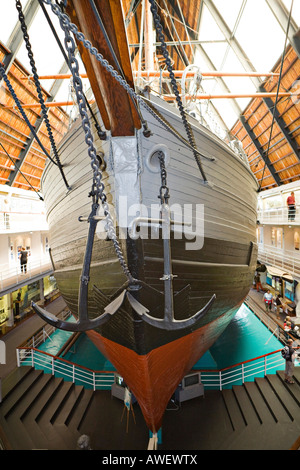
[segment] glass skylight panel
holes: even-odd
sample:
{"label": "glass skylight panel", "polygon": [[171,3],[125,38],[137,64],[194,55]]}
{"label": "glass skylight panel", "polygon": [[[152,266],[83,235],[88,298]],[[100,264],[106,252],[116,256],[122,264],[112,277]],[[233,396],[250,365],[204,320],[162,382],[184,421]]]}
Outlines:
{"label": "glass skylight panel", "polygon": [[215,6],[226,23],[230,30],[233,30],[244,0],[213,0],[213,2]]}
{"label": "glass skylight panel", "polygon": [[234,111],[229,101],[230,100],[222,99],[214,99],[216,100],[212,100],[212,102],[214,106],[224,121],[228,129],[232,128],[236,121],[237,121],[238,117]]}
{"label": "glass skylight panel", "polygon": [[270,71],[277,61],[283,51],[285,36],[277,21],[271,12],[268,6],[264,1],[258,0],[252,0],[247,3],[236,32],[236,38],[256,70],[260,72]]}
{"label": "glass skylight panel", "polygon": [[[2,13],[0,16],[0,30],[1,34],[0,36],[1,42],[7,45],[11,34],[14,29],[15,25],[19,22],[18,15],[18,10],[17,12],[15,1],[7,0],[0,0],[0,5],[2,9]],[[23,10],[24,10],[28,0],[22,0],[21,2]]]}
{"label": "glass skylight panel", "polygon": [[292,5],[292,20],[297,24],[298,28],[300,27],[300,1],[298,0],[294,0],[293,2],[293,6],[292,4],[292,0],[281,0],[282,2],[285,6],[288,12],[289,13]]}
{"label": "glass skylight panel", "polygon": [[[59,48],[42,10],[40,8],[32,25],[29,30],[29,37],[32,48],[37,70],[39,75],[48,75],[57,74],[64,60],[63,56]],[[31,74],[31,68],[25,43],[23,43],[17,56],[18,58]],[[51,14],[51,19],[56,28],[59,37],[63,40],[63,33],[56,19]],[[47,90],[49,90],[54,80],[48,80],[43,82],[43,87]]]}
{"label": "glass skylight panel", "polygon": [[202,44],[203,49],[206,53],[212,63],[214,64],[215,70],[219,71],[221,69],[222,61],[227,49],[227,43],[206,43]]}
{"label": "glass skylight panel", "polygon": [[203,7],[200,24],[199,33],[199,40],[204,41],[213,41],[224,40],[224,36],[220,30],[211,14],[207,8],[204,3]]}

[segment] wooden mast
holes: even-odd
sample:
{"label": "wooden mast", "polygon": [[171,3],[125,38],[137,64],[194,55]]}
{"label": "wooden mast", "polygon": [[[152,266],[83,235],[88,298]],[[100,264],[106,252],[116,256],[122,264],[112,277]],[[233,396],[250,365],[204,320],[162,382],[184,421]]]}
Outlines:
{"label": "wooden mast", "polygon": [[[127,83],[134,88],[131,65],[122,9],[119,0],[93,0],[98,13],[93,10],[90,0],[72,0],[68,3],[67,12],[71,20],[92,44],[117,71],[121,68]],[[84,47],[81,42],[77,41],[77,45],[88,76],[101,115],[106,129],[111,131],[112,136],[133,136],[136,129],[141,127],[139,116],[131,99],[124,89],[101,65]],[[115,61],[109,45],[99,23],[98,14],[101,19],[118,62]]]}

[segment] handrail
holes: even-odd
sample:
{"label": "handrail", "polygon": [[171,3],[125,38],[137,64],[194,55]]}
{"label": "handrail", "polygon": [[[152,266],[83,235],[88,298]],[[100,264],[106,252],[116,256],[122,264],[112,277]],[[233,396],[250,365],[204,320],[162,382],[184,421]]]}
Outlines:
{"label": "handrail", "polygon": [[25,281],[29,282],[29,280],[46,273],[50,274],[53,270],[49,254],[48,254],[39,258],[31,257],[28,258],[27,269],[27,273],[21,273],[20,262],[16,261],[10,265],[9,263],[3,264],[0,265],[1,268],[0,273],[0,291],[3,291],[8,288],[12,286]]}
{"label": "handrail", "polygon": [[247,363],[254,362],[252,361],[258,360],[277,353],[281,351],[282,347],[281,349],[268,353],[265,354],[242,362],[229,366],[228,367],[217,370],[214,369],[214,372],[223,372],[230,369],[235,368],[239,366],[244,365]]}
{"label": "handrail", "polygon": [[249,296],[248,296],[245,301],[246,304],[249,309],[263,322],[265,326],[269,329],[269,325],[264,321],[264,318],[267,317],[269,321],[275,324],[279,329],[279,335],[278,339],[282,342],[287,340],[287,336],[294,341],[297,341],[297,339],[287,331],[285,331],[281,324],[276,320],[270,317],[263,309],[254,299],[250,297],[250,301],[254,303],[260,310],[260,312],[256,311],[253,310],[249,304]]}
{"label": "handrail", "polygon": [[[17,347],[18,366],[30,357],[31,366],[42,366],[46,367],[44,362],[38,360],[39,355],[51,358],[51,372],[53,376],[57,372],[61,372],[64,376],[72,378],[73,383],[78,380],[92,386],[94,390],[109,387],[113,384],[113,377],[107,377],[115,374],[117,370],[93,370],[89,368],[51,354],[33,347],[27,348]],[[220,390],[236,381],[244,383],[249,376],[256,376],[260,373],[266,375],[268,370],[283,366],[285,362],[281,355],[273,361],[268,362],[268,358],[279,353],[281,349],[220,369],[193,369],[193,372],[197,372],[201,373],[202,381],[204,387],[215,387]],[[86,372],[91,375],[90,379],[86,376],[80,374]],[[252,364],[252,368],[247,368],[248,364]],[[26,350],[21,360],[22,351]],[[259,363],[260,359],[263,364],[262,367]],[[60,364],[55,366],[55,361]],[[70,369],[73,371],[70,376]],[[47,366],[50,367],[48,362]]]}
{"label": "handrail", "polygon": [[17,353],[17,363],[19,368],[22,364],[26,365],[30,365],[35,368],[39,369],[41,368],[52,375],[59,374],[60,377],[63,376],[64,380],[70,380],[74,383],[82,385],[86,388],[92,388],[93,390],[110,389],[114,381],[114,376],[116,371],[105,370],[95,371],[84,366],[79,365],[65,359],[58,357],[46,352],[33,347],[27,348],[18,347],[16,351]]}
{"label": "handrail", "polygon": [[[286,224],[290,224],[291,221],[288,220],[288,207],[287,205],[281,206],[270,208],[258,208],[257,213],[258,220],[261,224],[268,223],[275,223],[275,222],[286,225]],[[298,223],[300,219],[300,205],[296,203],[295,208],[296,208],[295,212],[295,216],[293,222]]]}
{"label": "handrail", "polygon": [[267,248],[261,245],[258,245],[258,249],[259,257],[260,261],[267,264],[271,264],[273,266],[278,268],[283,269],[289,274],[295,277],[300,277],[300,259],[297,259],[294,255],[294,257],[286,255],[284,251],[280,252],[281,251],[273,252]]}
{"label": "handrail", "polygon": [[[45,325],[39,328],[32,334],[19,345],[19,348],[23,348],[27,346],[34,337],[38,336],[41,333],[46,333],[48,336],[47,330],[50,331],[50,335],[54,330],[55,332],[56,328],[48,324],[45,324]],[[65,320],[70,316],[72,315],[71,311],[66,308],[60,312],[56,315],[58,319],[59,318]]]}
{"label": "handrail", "polygon": [[[117,370],[93,370],[85,366],[79,365],[73,362],[38,349],[34,343],[36,342],[35,337],[27,340],[20,346],[16,348],[18,367],[25,361],[29,361],[33,367],[38,366],[49,369],[50,365],[48,361],[45,366],[45,359],[49,358],[51,362],[51,372],[53,376],[57,371],[64,376],[70,378],[74,382],[78,380],[82,383],[93,387],[94,390],[104,388],[110,388],[114,380],[111,376],[115,374]],[[244,383],[250,376],[255,377],[262,373],[266,375],[268,370],[280,367],[282,368],[285,362],[280,353],[281,349],[280,349],[231,365],[221,369],[191,369],[195,372],[200,372],[202,382],[205,387],[213,387],[221,390],[225,387],[231,387],[233,383],[240,382]],[[36,337],[44,330],[41,327],[36,333]],[[62,313],[67,314],[64,310]],[[89,374],[83,376],[82,374]]]}
{"label": "handrail", "polygon": [[[32,350],[42,354],[50,357],[56,360],[61,361],[70,365],[75,366],[82,369],[86,370],[93,373],[99,373],[108,374],[115,373],[115,371],[95,370],[91,369],[81,365],[79,365],[63,358],[53,355],[52,354],[45,351],[40,350],[34,347],[28,347],[30,348],[26,348],[27,349],[31,351],[33,351]],[[25,349],[21,347],[20,347],[15,348],[18,350]]]}

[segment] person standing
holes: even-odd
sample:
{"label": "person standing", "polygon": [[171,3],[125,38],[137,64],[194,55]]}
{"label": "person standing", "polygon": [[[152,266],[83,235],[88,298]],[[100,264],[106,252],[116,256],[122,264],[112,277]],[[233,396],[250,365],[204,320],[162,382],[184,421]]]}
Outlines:
{"label": "person standing", "polygon": [[262,292],[263,290],[263,288],[261,282],[260,275],[257,271],[254,278],[255,284],[255,286],[258,293],[260,289]]}
{"label": "person standing", "polygon": [[296,207],[295,203],[296,205],[295,198],[293,190],[290,195],[287,199],[288,213],[288,221],[292,221],[295,219]]}
{"label": "person standing", "polygon": [[288,352],[285,357],[286,364],[285,369],[285,382],[290,384],[294,384],[294,382],[292,378],[294,369],[295,351],[292,346],[293,342],[293,340],[292,339],[288,339],[287,344]]}
{"label": "person standing", "polygon": [[27,271],[27,267],[28,253],[25,249],[25,247],[23,247],[21,248],[20,257],[21,273],[26,273]]}
{"label": "person standing", "polygon": [[263,299],[265,303],[267,313],[269,311],[271,311],[273,296],[269,289],[265,294],[264,293]]}
{"label": "person standing", "polygon": [[277,316],[277,319],[280,319],[280,310],[281,312],[283,311],[282,308],[282,304],[281,299],[279,294],[277,294],[277,295],[274,302],[274,309]]}
{"label": "person standing", "polygon": [[20,310],[21,296],[21,292],[18,292],[16,300],[14,301],[15,303],[15,316],[18,316],[20,314]]}

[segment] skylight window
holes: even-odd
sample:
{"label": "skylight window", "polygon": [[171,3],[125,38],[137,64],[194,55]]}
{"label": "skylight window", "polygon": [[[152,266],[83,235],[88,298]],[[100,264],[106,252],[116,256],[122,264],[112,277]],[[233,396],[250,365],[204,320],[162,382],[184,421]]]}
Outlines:
{"label": "skylight window", "polygon": [[239,24],[237,28],[235,36],[253,65],[258,72],[267,72],[271,70],[279,58],[283,50],[285,39],[285,35],[275,18],[270,12],[270,10],[266,2],[259,0],[251,0],[251,2],[247,2]]}

